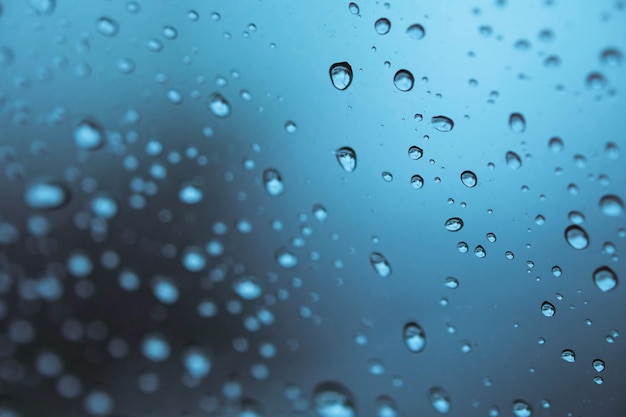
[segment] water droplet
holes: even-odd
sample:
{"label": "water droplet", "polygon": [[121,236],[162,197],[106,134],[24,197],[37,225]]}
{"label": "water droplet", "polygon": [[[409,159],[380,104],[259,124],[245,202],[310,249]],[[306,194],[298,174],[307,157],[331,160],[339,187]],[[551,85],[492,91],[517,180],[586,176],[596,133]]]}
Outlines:
{"label": "water droplet", "polygon": [[593,368],[598,372],[602,372],[605,368],[605,364],[603,360],[599,359],[595,359],[592,363]]}
{"label": "water droplet", "polygon": [[475,257],[482,258],[486,257],[486,251],[481,245],[477,245],[474,250]]}
{"label": "water droplet", "polygon": [[398,415],[397,405],[393,399],[387,396],[379,396],[376,400],[376,413],[377,417],[397,417]]}
{"label": "water droplet", "polygon": [[326,209],[323,205],[319,204],[315,204],[313,207],[312,211],[314,216],[319,222],[323,222],[328,216],[327,210]]}
{"label": "water droplet", "polygon": [[525,401],[520,399],[518,399],[513,402],[512,406],[512,410],[513,414],[517,417],[531,417],[533,414],[533,410],[531,406]]}
{"label": "water droplet", "polygon": [[453,277],[447,277],[445,281],[445,285],[447,288],[454,289],[458,288],[459,284],[459,280]]}
{"label": "water droplet", "polygon": [[384,181],[389,182],[390,182],[393,180],[393,176],[390,172],[386,171],[383,171],[381,174]]}
{"label": "water droplet", "polygon": [[450,218],[445,222],[445,226],[446,230],[453,232],[459,231],[463,228],[464,224],[461,218],[455,217],[451,218]]}
{"label": "water droplet", "polygon": [[335,151],[336,158],[341,167],[347,172],[352,172],[356,169],[357,163],[357,157],[355,151],[351,148],[347,147],[343,147]]}
{"label": "water droplet", "polygon": [[0,46],[0,68],[7,68],[11,66],[15,61],[15,55],[14,50],[6,46]]}
{"label": "water droplet", "polygon": [[624,206],[623,202],[619,196],[613,195],[605,195],[600,199],[599,204],[601,210],[604,215],[614,217],[622,216],[624,213]]}
{"label": "water droplet", "polygon": [[339,90],[344,90],[348,88],[352,82],[353,74],[351,65],[347,62],[339,62],[331,65],[329,73],[333,86]]}
{"label": "water droplet", "polygon": [[561,355],[561,359],[569,363],[574,363],[575,361],[575,352],[572,350],[566,349],[562,351]]}
{"label": "water droplet", "polygon": [[424,182],[423,178],[419,175],[418,176],[417,174],[412,176],[410,181],[411,185],[414,189],[420,189],[423,187],[424,183]]}
{"label": "water droplet", "polygon": [[103,130],[98,123],[91,119],[83,119],[75,126],[73,133],[74,143],[81,149],[92,151],[101,148],[105,142],[105,135]]}
{"label": "water droplet", "polygon": [[108,17],[100,17],[96,22],[96,28],[98,32],[102,35],[106,37],[112,37],[116,36],[119,31],[119,27],[118,23],[114,20]]}
{"label": "water droplet", "polygon": [[591,89],[596,91],[604,89],[606,87],[607,81],[603,74],[597,72],[593,72],[588,75],[586,79],[586,83],[587,87]]}
{"label": "water droplet", "polygon": [[603,64],[614,67],[619,65],[623,58],[622,52],[617,49],[613,48],[608,48],[602,51],[600,59]]}
{"label": "water droplet", "polygon": [[297,129],[297,128],[296,124],[292,121],[287,121],[284,126],[285,129],[287,133],[295,133]]}
{"label": "water droplet", "polygon": [[391,25],[390,21],[386,18],[379,18],[375,23],[375,28],[376,32],[380,35],[384,35],[388,33],[390,30]]}
{"label": "water droplet", "polygon": [[315,410],[320,417],[355,417],[355,405],[351,393],[343,386],[334,382],[325,382],[317,386],[314,391],[313,400]]}
{"label": "water droplet", "polygon": [[433,387],[429,390],[428,395],[429,401],[431,405],[437,412],[441,414],[446,414],[450,412],[451,406],[451,400],[448,394],[443,388],[439,387]]}
{"label": "water droplet", "polygon": [[289,269],[293,268],[298,264],[298,260],[294,253],[284,248],[281,248],[276,251],[275,255],[275,259],[278,264],[285,269]]}
{"label": "water droplet", "polygon": [[602,377],[600,376],[595,376],[593,379],[595,383],[599,385],[603,384],[604,381]]}
{"label": "water droplet", "polygon": [[403,339],[406,346],[410,352],[417,353],[423,351],[426,345],[426,337],[425,333],[423,329],[420,325],[415,322],[409,322],[404,326],[403,331]]}
{"label": "water droplet", "polygon": [[585,230],[581,227],[577,225],[572,225],[567,227],[565,231],[565,238],[567,242],[571,247],[575,249],[580,250],[587,248],[589,244],[589,238]]}
{"label": "water droplet", "polygon": [[207,102],[207,106],[210,111],[216,116],[222,118],[228,117],[231,113],[231,107],[227,100],[219,93],[213,93],[209,98]]}
{"label": "water droplet", "polygon": [[491,233],[487,233],[486,237],[489,242],[494,243],[496,240],[496,236],[495,234],[490,232]]}
{"label": "water droplet", "polygon": [[182,361],[185,368],[189,375],[197,379],[202,379],[210,373],[211,367],[211,361],[208,354],[202,349],[198,347],[190,347],[185,350],[182,355]]}
{"label": "water droplet", "polygon": [[554,153],[558,153],[562,151],[564,146],[562,139],[561,139],[557,137],[554,137],[549,140],[548,145],[549,149]]}
{"label": "water droplet", "polygon": [[619,148],[617,144],[613,142],[608,142],[605,146],[605,152],[608,159],[614,160],[618,159],[619,155]]}
{"label": "water droplet", "polygon": [[99,390],[94,390],[87,395],[84,400],[83,406],[87,413],[93,416],[107,416],[114,410],[115,404],[113,397],[109,394],[103,391]]}
{"label": "water droplet", "polygon": [[162,362],[168,358],[170,354],[170,346],[166,339],[160,334],[156,333],[151,333],[144,336],[141,346],[141,351],[144,356],[148,359],[154,362]]}
{"label": "water droplet", "polygon": [[451,119],[445,116],[439,115],[440,116],[435,116],[431,118],[431,123],[434,127],[437,130],[441,132],[449,132],[453,129],[454,125],[454,121]]}
{"label": "water droplet", "polygon": [[388,277],[392,272],[390,264],[386,258],[381,253],[377,252],[372,252],[369,257],[370,263],[375,272],[381,277]]}
{"label": "water droplet", "polygon": [[394,84],[398,90],[405,92],[409,91],[413,88],[414,82],[414,78],[412,73],[405,69],[400,69],[402,70],[397,71],[395,75],[393,80]]}
{"label": "water droplet", "polygon": [[515,132],[520,133],[524,132],[526,129],[526,123],[525,119],[523,115],[519,113],[512,113],[509,118],[509,125],[511,129]]}
{"label": "water droplet", "polygon": [[477,178],[475,174],[471,171],[464,171],[461,175],[461,180],[464,185],[469,188],[474,188],[477,184]]}
{"label": "water droplet", "polygon": [[558,266],[553,266],[552,271],[553,276],[558,277],[560,277],[562,275],[562,271],[560,267]]}
{"label": "water droplet", "polygon": [[577,211],[572,211],[568,214],[568,218],[572,223],[577,224],[582,224],[585,220],[585,216],[581,213]]}
{"label": "water droplet", "polygon": [[519,155],[512,151],[508,151],[505,156],[507,165],[512,169],[518,169],[522,166],[522,162],[520,157],[519,156]]}
{"label": "water droplet", "polygon": [[406,33],[412,38],[417,40],[422,39],[425,35],[425,30],[423,26],[419,24],[413,24],[407,28]]}
{"label": "water droplet", "polygon": [[460,253],[467,253],[469,249],[468,244],[465,242],[460,242],[457,244],[457,248]]}
{"label": "water droplet", "polygon": [[56,0],[27,0],[27,2],[30,7],[36,14],[41,15],[49,15],[53,13],[56,7]]}
{"label": "water droplet", "polygon": [[617,276],[612,269],[606,266],[602,266],[594,271],[593,276],[593,280],[597,288],[598,288],[603,292],[607,292],[612,290],[617,287],[618,281]]}
{"label": "water droplet", "polygon": [[411,159],[415,160],[419,160],[423,155],[423,150],[419,147],[415,146],[411,146],[408,151],[408,154]]}
{"label": "water droplet", "polygon": [[233,289],[242,299],[247,300],[253,300],[259,298],[262,294],[262,288],[258,279],[254,277],[250,276],[246,276],[236,280],[233,284]]}
{"label": "water droplet", "polygon": [[268,194],[273,196],[277,196],[281,195],[284,191],[284,185],[280,173],[276,170],[271,168],[267,169],[263,172],[263,180],[265,188]]}
{"label": "water droplet", "polygon": [[193,183],[187,183],[183,184],[179,192],[179,198],[183,203],[188,204],[196,204],[202,201],[203,197],[203,192],[197,184]]}
{"label": "water droplet", "polygon": [[360,11],[359,7],[356,3],[352,2],[349,5],[349,11],[354,15],[358,15]]}
{"label": "water droplet", "polygon": [[30,208],[38,210],[55,210],[63,207],[71,200],[71,195],[68,189],[65,185],[58,181],[50,179],[40,179],[32,182],[27,188],[25,192],[24,199],[25,202]]}
{"label": "water droplet", "polygon": [[546,317],[551,317],[555,315],[556,311],[554,305],[547,301],[544,301],[542,305],[541,306],[541,310],[542,314]]}

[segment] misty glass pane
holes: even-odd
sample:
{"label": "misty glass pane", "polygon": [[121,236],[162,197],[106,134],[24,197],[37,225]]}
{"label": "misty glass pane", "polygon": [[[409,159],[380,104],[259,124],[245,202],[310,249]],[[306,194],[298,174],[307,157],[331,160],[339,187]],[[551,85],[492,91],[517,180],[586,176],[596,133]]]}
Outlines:
{"label": "misty glass pane", "polygon": [[245,417],[556,416],[626,416],[625,296],[626,194],[626,62],[626,2],[620,0],[588,2],[557,0],[336,1],[0,0],[0,417],[94,417],[229,416]]}

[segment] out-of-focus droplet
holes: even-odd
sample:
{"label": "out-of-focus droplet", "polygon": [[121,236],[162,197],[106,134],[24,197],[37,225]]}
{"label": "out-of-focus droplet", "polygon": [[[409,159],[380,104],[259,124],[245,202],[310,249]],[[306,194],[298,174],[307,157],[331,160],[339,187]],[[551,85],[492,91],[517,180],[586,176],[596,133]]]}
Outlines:
{"label": "out-of-focus droplet", "polygon": [[250,276],[246,276],[237,279],[233,284],[233,289],[242,299],[247,300],[253,300],[259,298],[262,294],[262,288],[259,281],[256,277]]}
{"label": "out-of-focus droplet", "polygon": [[354,15],[358,15],[360,11],[360,9],[358,5],[356,3],[352,2],[350,3],[349,4],[349,11]]}
{"label": "out-of-focus droplet", "polygon": [[114,20],[108,17],[100,17],[96,22],[96,28],[100,34],[106,37],[112,37],[116,36],[119,31],[119,27],[118,23]]}
{"label": "out-of-focus droplet", "polygon": [[297,129],[295,122],[291,121],[287,121],[284,126],[286,132],[289,133],[295,133]]}
{"label": "out-of-focus droplet", "polygon": [[414,160],[418,160],[422,158],[423,154],[423,150],[420,147],[416,146],[411,146],[408,151],[408,154],[410,158]]}
{"label": "out-of-focus droplet", "polygon": [[564,146],[562,139],[558,137],[553,137],[549,140],[548,145],[549,149],[554,153],[558,153],[561,152]]}
{"label": "out-of-focus droplet", "polygon": [[464,224],[462,219],[457,217],[452,217],[454,218],[449,218],[445,223],[445,229],[449,231],[454,232],[458,231],[462,229]]}
{"label": "out-of-focus droplet", "polygon": [[414,78],[412,73],[405,69],[400,69],[402,70],[397,71],[395,75],[393,80],[394,84],[398,90],[405,92],[409,91],[413,88],[414,82]]}
{"label": "out-of-focus droplet", "polygon": [[34,12],[39,15],[51,15],[55,11],[56,5],[56,0],[27,0],[27,3]]}
{"label": "out-of-focus droplet", "polygon": [[193,183],[187,183],[182,185],[179,192],[179,198],[183,203],[191,205],[193,204],[197,204],[201,202],[203,198],[203,192],[197,184]]}
{"label": "out-of-focus droplet", "polygon": [[192,377],[198,379],[202,379],[210,373],[211,367],[211,361],[208,354],[201,348],[193,346],[186,349],[183,353],[181,358],[184,366],[188,374]]}
{"label": "out-of-focus droplet", "polygon": [[521,159],[518,154],[512,151],[508,151],[505,156],[506,162],[508,166],[512,169],[518,169],[522,166],[522,162]]}
{"label": "out-of-focus droplet", "polygon": [[347,147],[343,147],[335,151],[336,158],[338,162],[345,172],[352,172],[356,169],[357,163],[357,159],[356,152],[351,148]]}
{"label": "out-of-focus droplet", "polygon": [[526,129],[526,122],[524,116],[520,113],[512,113],[509,118],[509,126],[514,132],[521,133],[525,131]]}
{"label": "out-of-focus droplet", "polygon": [[601,53],[600,59],[603,64],[614,67],[620,65],[623,59],[623,56],[620,50],[611,47],[603,50]]}
{"label": "out-of-focus droplet", "polygon": [[450,118],[445,116],[439,115],[440,116],[435,116],[431,118],[431,123],[435,129],[441,132],[449,132],[453,129],[454,125],[454,121]]}
{"label": "out-of-focus droplet", "polygon": [[428,398],[431,405],[438,413],[442,414],[446,414],[450,412],[451,408],[451,400],[448,394],[443,388],[439,387],[432,387],[428,393]]}
{"label": "out-of-focus droplet", "polygon": [[329,71],[331,80],[333,86],[339,90],[343,90],[347,89],[350,85],[353,77],[353,73],[351,65],[347,62],[340,62],[332,65],[331,66]]}
{"label": "out-of-focus droplet", "polygon": [[593,275],[593,279],[595,286],[603,292],[607,292],[612,290],[616,288],[618,281],[617,276],[613,270],[606,266],[602,266],[594,271]]}
{"label": "out-of-focus droplet", "polygon": [[531,406],[525,401],[520,399],[518,399],[513,402],[512,407],[512,411],[515,417],[531,417],[533,414],[533,410]]}
{"label": "out-of-focus droplet", "polygon": [[68,188],[62,182],[51,179],[37,179],[27,186],[24,197],[24,200],[27,206],[33,209],[40,210],[55,210],[63,207],[71,200],[71,195]]}
{"label": "out-of-focus droplet", "polygon": [[567,227],[565,231],[565,238],[567,242],[571,247],[575,249],[580,250],[587,248],[589,244],[589,238],[586,231],[580,226],[576,225],[572,225]]}
{"label": "out-of-focus droplet", "polygon": [[313,402],[316,413],[321,417],[355,417],[355,405],[351,393],[343,386],[334,382],[325,382],[316,387],[313,394]]}
{"label": "out-of-focus droplet", "polygon": [[422,39],[425,35],[425,31],[424,27],[420,24],[413,24],[407,28],[406,33],[412,38],[417,40]]}
{"label": "out-of-focus droplet", "polygon": [[91,119],[83,119],[74,127],[73,133],[74,143],[81,149],[91,151],[99,149],[105,144],[105,135],[103,129],[98,123]]}
{"label": "out-of-focus droplet", "polygon": [[598,91],[603,89],[607,86],[607,81],[604,75],[598,72],[591,72],[586,78],[586,84],[589,89]]}
{"label": "out-of-focus droplet", "polygon": [[447,277],[444,283],[447,288],[454,289],[458,288],[459,284],[459,282],[457,278],[451,277]]}
{"label": "out-of-focus droplet", "polygon": [[575,353],[574,351],[569,349],[566,349],[562,351],[561,355],[561,359],[569,363],[574,363],[575,361]]}
{"label": "out-of-focus droplet", "polygon": [[282,267],[286,269],[290,269],[295,267],[298,263],[298,259],[294,253],[285,248],[281,248],[276,251],[275,255],[275,259],[278,264]]}
{"label": "out-of-focus droplet", "polygon": [[369,257],[370,263],[375,272],[381,277],[387,277],[392,274],[392,269],[390,264],[388,260],[386,259],[384,255],[378,252],[372,252]]}
{"label": "out-of-focus droplet", "polygon": [[464,171],[461,175],[461,180],[464,185],[469,188],[474,188],[477,184],[477,176],[471,171]]}
{"label": "out-of-focus droplet", "polygon": [[315,204],[312,209],[313,215],[317,221],[322,222],[327,219],[328,215],[328,213],[326,209],[323,205],[319,204]]}
{"label": "out-of-focus droplet", "polygon": [[376,400],[376,417],[398,417],[398,413],[397,406],[395,402],[391,397],[385,396],[379,396]]}
{"label": "out-of-focus droplet", "polygon": [[420,189],[423,187],[424,183],[424,182],[423,178],[419,175],[418,176],[417,174],[412,176],[410,181],[411,185],[414,189]]}
{"label": "out-of-focus droplet", "polygon": [[263,173],[263,182],[267,193],[273,196],[277,196],[281,195],[284,191],[284,183],[282,179],[281,174],[276,169],[268,168]]}
{"label": "out-of-focus droplet", "polygon": [[599,204],[601,211],[604,215],[614,217],[622,216],[624,213],[624,204],[620,197],[610,194],[604,196],[600,199]]}
{"label": "out-of-focus droplet", "polygon": [[420,325],[415,322],[408,322],[403,328],[403,338],[405,345],[410,352],[417,353],[423,351],[426,345],[426,335],[423,329]]}
{"label": "out-of-focus droplet", "polygon": [[376,21],[374,26],[376,31],[379,35],[383,35],[387,34],[390,30],[391,25],[390,21],[386,18],[381,18]]}
{"label": "out-of-focus droplet", "polygon": [[209,98],[207,102],[207,106],[211,113],[218,117],[223,118],[228,117],[231,113],[231,107],[227,100],[219,93],[213,93]]}
{"label": "out-of-focus droplet", "polygon": [[544,301],[542,305],[541,306],[541,310],[542,314],[546,317],[552,317],[555,315],[556,311],[554,305],[547,301]]}

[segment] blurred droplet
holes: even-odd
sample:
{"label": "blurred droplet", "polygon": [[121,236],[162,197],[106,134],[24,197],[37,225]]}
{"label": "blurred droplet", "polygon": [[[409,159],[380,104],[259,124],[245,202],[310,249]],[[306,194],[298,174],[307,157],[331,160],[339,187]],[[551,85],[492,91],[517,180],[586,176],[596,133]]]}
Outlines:
{"label": "blurred droplet", "polygon": [[379,18],[375,23],[375,28],[376,32],[380,35],[384,35],[388,33],[390,30],[391,25],[390,21],[386,18]]}
{"label": "blurred droplet", "polygon": [[561,354],[561,359],[569,363],[574,363],[575,361],[575,352],[571,350],[567,349],[565,350],[563,350]]}
{"label": "blurred droplet", "polygon": [[377,252],[372,252],[369,257],[370,263],[375,272],[381,277],[388,277],[392,271],[391,266],[387,259],[381,253]]}
{"label": "blurred droplet", "polygon": [[227,100],[219,93],[213,93],[209,98],[207,102],[207,106],[211,113],[218,117],[223,118],[228,117],[231,112],[231,107]]}
{"label": "blurred droplet", "polygon": [[75,127],[73,132],[74,144],[81,149],[92,151],[101,148],[105,142],[105,135],[103,129],[98,123],[90,119],[82,119]]}
{"label": "blurred droplet", "polygon": [[518,399],[513,402],[512,407],[512,411],[515,417],[531,417],[533,414],[533,410],[531,406],[525,401],[520,399]]}
{"label": "blurred droplet", "polygon": [[431,405],[438,413],[442,414],[446,414],[450,412],[451,408],[451,400],[448,394],[443,388],[439,387],[432,387],[428,393],[428,398]]}
{"label": "blurred droplet", "polygon": [[417,353],[423,351],[426,345],[426,336],[424,331],[420,325],[415,322],[406,323],[403,329],[403,337],[405,345],[410,352]]}
{"label": "blurred droplet", "polygon": [[118,23],[114,20],[108,17],[100,17],[96,22],[96,28],[100,34],[106,37],[112,37],[116,36],[119,31],[119,27]]}
{"label": "blurred droplet", "polygon": [[524,116],[520,113],[512,113],[509,118],[509,125],[511,129],[515,132],[520,133],[524,132],[526,129],[526,122]]}
{"label": "blurred droplet", "polygon": [[356,414],[354,401],[350,392],[343,386],[334,382],[327,382],[318,385],[314,390],[312,401],[316,412],[321,417],[355,417]]}
{"label": "blurred droplet", "polygon": [[280,174],[276,169],[268,168],[263,173],[263,180],[265,188],[268,194],[272,196],[277,196],[281,195],[284,191],[284,183]]}
{"label": "blurred droplet", "polygon": [[469,188],[474,188],[477,184],[477,176],[471,171],[464,171],[461,175],[461,180],[464,185]]}
{"label": "blurred droplet", "polygon": [[67,187],[62,183],[58,181],[50,179],[39,179],[32,182],[27,188],[24,196],[24,200],[28,207],[38,210],[55,210],[63,207],[68,204],[71,198],[71,195]]}

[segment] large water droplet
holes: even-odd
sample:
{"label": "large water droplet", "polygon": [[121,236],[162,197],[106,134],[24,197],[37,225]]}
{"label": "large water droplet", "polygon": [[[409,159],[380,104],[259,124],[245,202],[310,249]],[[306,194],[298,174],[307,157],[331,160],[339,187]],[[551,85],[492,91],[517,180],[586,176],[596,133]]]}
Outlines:
{"label": "large water droplet", "polygon": [[617,287],[618,281],[617,276],[613,270],[606,266],[602,266],[594,271],[593,276],[593,280],[597,288],[598,288],[603,292],[607,292],[612,290]]}
{"label": "large water droplet", "polygon": [[547,301],[544,301],[542,305],[541,306],[541,310],[542,314],[546,317],[551,317],[555,315],[556,311],[554,305]]}
{"label": "large water droplet", "polygon": [[454,232],[458,231],[462,229],[464,224],[462,219],[457,217],[452,217],[454,218],[449,218],[445,223],[445,229],[449,231]]}
{"label": "large water droplet", "polygon": [[56,7],[56,0],[27,0],[27,2],[30,7],[36,14],[41,15],[49,15],[53,13]]}
{"label": "large water droplet", "polygon": [[119,31],[119,27],[118,23],[114,20],[108,17],[100,17],[96,22],[96,28],[101,35],[108,37],[114,37]]}
{"label": "large water droplet", "polygon": [[335,151],[336,157],[338,162],[343,169],[347,172],[351,172],[355,170],[357,165],[357,159],[356,152],[351,148],[347,147],[343,147]]}
{"label": "large water droplet", "polygon": [[67,187],[58,181],[50,179],[41,179],[33,182],[27,187],[24,198],[25,202],[30,208],[40,210],[55,210],[63,207],[70,201],[71,195]]}
{"label": "large water droplet", "polygon": [[418,353],[424,350],[426,343],[426,336],[424,331],[422,327],[418,324],[414,322],[410,322],[405,325],[403,329],[403,339],[406,346],[408,350],[414,353]]}
{"label": "large water droplet", "polygon": [[622,216],[624,213],[624,206],[623,202],[619,196],[613,195],[605,195],[600,199],[599,204],[602,213],[608,216],[615,217]]}
{"label": "large water droplet", "polygon": [[326,382],[317,386],[314,391],[313,398],[313,402],[315,410],[320,417],[355,417],[355,405],[351,394],[346,388],[339,384],[334,382]]}
{"label": "large water droplet", "polygon": [[414,160],[418,160],[422,158],[423,154],[423,150],[420,147],[416,146],[411,146],[408,151],[408,154],[410,158]]}
{"label": "large water droplet", "polygon": [[461,175],[461,180],[464,185],[469,188],[474,188],[477,184],[477,176],[471,171],[464,171]]}
{"label": "large water droplet", "polygon": [[231,107],[227,100],[219,93],[213,93],[209,98],[207,102],[207,106],[210,111],[216,116],[222,118],[228,117],[231,112]]}
{"label": "large water droplet", "polygon": [[425,30],[423,26],[419,24],[413,24],[407,28],[406,33],[412,38],[417,40],[422,39],[425,35]]}
{"label": "large water droplet", "polygon": [[394,84],[398,90],[405,92],[409,91],[413,88],[414,82],[414,78],[412,73],[405,69],[400,69],[402,70],[397,71],[395,75],[393,80]]}
{"label": "large water droplet", "polygon": [[446,414],[450,412],[451,406],[451,400],[448,394],[443,388],[439,387],[434,387],[429,390],[428,397],[431,405],[437,412],[441,414]]}
{"label": "large water droplet", "polygon": [[561,359],[569,363],[574,363],[575,361],[575,353],[574,351],[569,349],[566,349],[562,351],[561,355]]}
{"label": "large water droplet", "polygon": [[531,417],[533,414],[533,410],[531,406],[525,401],[520,399],[518,399],[513,402],[512,406],[512,410],[513,414],[517,417]]}
{"label": "large water droplet", "polygon": [[519,156],[519,155],[512,151],[508,151],[505,156],[506,162],[508,166],[512,169],[518,169],[522,166],[522,162],[520,157]]}
{"label": "large water droplet", "polygon": [[98,123],[90,119],[83,119],[75,126],[73,133],[74,143],[81,149],[92,151],[101,148],[105,142],[105,135],[103,130]]}
{"label": "large water droplet", "polygon": [[580,250],[587,248],[589,244],[589,238],[585,230],[581,227],[577,225],[572,225],[567,227],[565,231],[565,238],[567,242],[572,248]]}
{"label": "large water droplet", "polygon": [[511,129],[515,132],[521,133],[525,131],[526,127],[526,123],[525,119],[523,115],[519,113],[512,113],[509,118],[509,125]]}
{"label": "large water droplet", "polygon": [[353,75],[352,68],[349,63],[345,62],[339,62],[331,65],[329,73],[333,86],[339,90],[344,90],[348,88],[352,81]]}
{"label": "large water droplet", "polygon": [[412,176],[410,181],[411,185],[414,189],[420,189],[423,187],[424,183],[424,182],[423,178],[419,175],[418,176],[417,174]]}
{"label": "large water droplet", "polygon": [[592,363],[593,368],[598,372],[602,372],[605,368],[605,364],[603,360],[599,359],[595,359]]}
{"label": "large water droplet", "polygon": [[379,18],[375,23],[375,28],[376,32],[380,35],[384,35],[388,33],[390,30],[391,25],[390,21],[386,18]]}
{"label": "large water droplet", "polygon": [[431,118],[431,123],[434,127],[437,130],[441,132],[449,132],[453,129],[454,125],[454,121],[451,119],[445,116],[439,115],[440,116],[435,116]]}
{"label": "large water droplet", "polygon": [[263,180],[265,188],[268,194],[275,196],[281,195],[284,191],[284,184],[281,177],[280,173],[276,169],[268,168],[263,173]]}
{"label": "large water droplet", "polygon": [[381,253],[377,252],[372,252],[369,257],[371,265],[376,273],[381,277],[388,277],[392,272],[390,264],[386,258]]}

